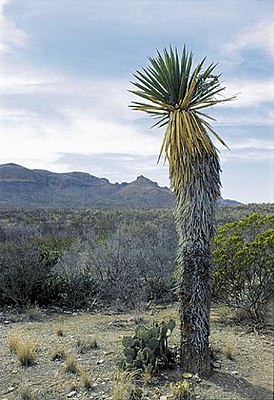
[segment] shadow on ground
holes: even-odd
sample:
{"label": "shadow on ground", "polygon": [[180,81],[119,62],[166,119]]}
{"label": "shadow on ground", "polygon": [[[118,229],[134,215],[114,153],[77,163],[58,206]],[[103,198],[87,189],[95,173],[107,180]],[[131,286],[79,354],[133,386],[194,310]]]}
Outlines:
{"label": "shadow on ground", "polygon": [[210,377],[209,381],[213,383],[222,387],[224,391],[228,392],[227,399],[229,399],[229,392],[236,393],[240,395],[245,399],[250,400],[273,400],[273,392],[265,388],[251,383],[245,379],[240,377],[235,376],[228,373],[222,372],[218,372]]}

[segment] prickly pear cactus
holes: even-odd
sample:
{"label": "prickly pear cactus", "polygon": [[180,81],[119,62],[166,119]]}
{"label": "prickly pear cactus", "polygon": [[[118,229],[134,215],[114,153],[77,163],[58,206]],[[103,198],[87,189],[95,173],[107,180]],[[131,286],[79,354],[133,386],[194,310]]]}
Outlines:
{"label": "prickly pear cactus", "polygon": [[124,369],[137,369],[155,371],[158,365],[167,366],[172,360],[173,356],[169,348],[167,342],[173,331],[176,325],[175,321],[171,319],[167,322],[162,322],[149,327],[141,325],[136,327],[134,336],[124,336],[122,340],[124,359],[119,362],[119,366]]}

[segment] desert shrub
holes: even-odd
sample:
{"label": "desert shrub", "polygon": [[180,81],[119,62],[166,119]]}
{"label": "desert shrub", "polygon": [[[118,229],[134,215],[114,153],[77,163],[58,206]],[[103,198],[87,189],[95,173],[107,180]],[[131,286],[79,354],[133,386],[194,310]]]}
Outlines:
{"label": "desert shrub", "polygon": [[218,300],[226,304],[243,310],[251,319],[257,323],[264,321],[267,308],[267,304],[273,295],[274,279],[274,214],[264,216],[254,213],[241,221],[227,224],[218,229],[218,233],[214,241],[214,250],[213,254],[215,269],[213,287],[213,296]]}
{"label": "desert shrub", "polygon": [[35,398],[30,387],[28,386],[22,386],[24,387],[20,388],[19,392],[19,396],[20,400],[35,400]]}
{"label": "desert shrub", "polygon": [[73,354],[69,354],[66,356],[65,363],[65,371],[70,373],[75,374],[79,373],[80,369],[79,365],[76,358]]}
{"label": "desert shrub", "polygon": [[[97,299],[97,303],[105,302],[113,304],[114,302],[132,307],[141,307],[146,301],[167,302],[177,298],[171,290],[176,279],[172,277],[173,266],[177,244],[177,238],[171,209],[131,210],[61,209],[57,210],[39,209],[6,210],[2,209],[0,213],[0,303],[14,304],[24,307],[35,304],[44,305],[53,304],[72,307],[85,307]],[[218,209],[218,224],[238,220],[257,210],[263,215],[273,212],[274,204],[225,206]]]}
{"label": "desert shrub", "polygon": [[173,295],[171,289],[173,285],[172,274],[175,255],[176,239],[175,232],[173,235],[169,232],[163,229],[158,229],[157,226],[151,223],[146,223],[142,225],[137,224],[127,225],[122,225],[111,237],[104,241],[95,245],[90,255],[90,268],[97,284],[97,289],[101,298],[110,302],[118,300],[131,307],[138,307],[145,301],[151,300],[160,301],[170,301]]}
{"label": "desert shrub", "polygon": [[77,352],[83,354],[87,353],[88,351],[98,349],[99,347],[97,342],[96,339],[92,338],[79,338],[76,344]]}
{"label": "desert shrub", "polygon": [[183,380],[179,382],[175,382],[170,384],[170,387],[172,395],[172,400],[193,400],[196,398],[191,390],[190,385],[187,379],[183,379]]}
{"label": "desert shrub", "polygon": [[51,285],[52,289],[55,293],[55,302],[58,302],[62,305],[73,307],[82,307],[87,306],[94,297],[97,290],[93,275],[89,263],[89,248],[86,243],[78,242],[73,245],[71,249],[65,252],[58,260],[52,271],[53,273],[51,280]]}
{"label": "desert shrub", "polygon": [[[24,221],[22,221],[18,220],[18,221],[6,224],[2,227],[3,231],[2,238],[7,242],[12,242],[25,241],[30,239],[37,238],[41,237],[41,229],[36,225],[38,224],[30,224]],[[17,213],[20,214],[22,213]]]}
{"label": "desert shrub", "polygon": [[55,360],[59,361],[64,360],[66,357],[66,352],[63,347],[56,347],[52,352],[51,357],[51,361],[57,361]]}
{"label": "desert shrub", "polygon": [[34,304],[47,304],[56,293],[51,293],[52,289],[51,284],[51,270],[57,261],[61,254],[61,250],[64,246],[63,241],[53,237],[47,238],[42,236],[42,229],[35,220],[32,224],[19,219],[18,223],[12,222],[6,223],[2,228],[2,233],[0,243],[0,285],[2,290],[0,294],[0,302],[9,303],[24,307],[30,307]]}
{"label": "desert shrub", "polygon": [[137,386],[137,380],[138,374],[134,371],[117,371],[114,376],[113,382],[112,395],[112,400],[137,400],[141,399],[143,394],[142,389]]}
{"label": "desert shrub", "polygon": [[26,337],[23,333],[16,330],[11,330],[8,337],[8,343],[11,351],[15,353],[19,362],[21,366],[28,367],[34,365],[37,357],[36,346],[34,342],[30,338]]}
{"label": "desert shrub", "polygon": [[137,307],[150,300],[158,302],[167,302],[175,298],[171,289],[173,285],[172,271],[176,248],[177,238],[171,213],[166,210],[152,210],[148,211],[134,210],[79,210],[54,211],[38,210],[32,212],[23,210],[22,213],[2,212],[0,239],[0,303],[13,304],[21,307],[53,304],[72,307],[85,307],[97,300],[113,304],[114,303]]}
{"label": "desert shrub", "polygon": [[30,321],[42,321],[43,319],[43,313],[41,309],[40,308],[37,303],[32,304],[34,305],[28,305],[24,311],[25,311],[25,314],[26,318]]}
{"label": "desert shrub", "polygon": [[29,240],[17,240],[19,241],[5,243],[0,254],[0,284],[1,290],[0,301],[7,303],[11,303],[24,307],[30,304],[34,304],[42,299],[49,272],[41,256],[38,245],[34,242]]}
{"label": "desert shrub", "polygon": [[80,378],[83,386],[86,390],[90,390],[92,387],[92,381],[90,373],[87,371],[88,370],[82,369],[80,373]]}
{"label": "desert shrub", "polygon": [[57,324],[57,328],[56,332],[57,336],[62,337],[63,337],[67,334],[65,334],[65,330],[64,321],[62,320]]}
{"label": "desert shrub", "polygon": [[52,285],[56,291],[55,300],[64,305],[76,307],[83,307],[89,305],[95,298],[108,303],[122,303],[129,307],[137,307],[149,300],[162,301],[168,301],[174,297],[171,288],[173,284],[172,273],[176,242],[176,233],[172,234],[168,228],[162,229],[151,223],[137,224],[133,223],[119,225],[116,231],[106,238],[100,238],[95,241],[93,236],[89,241],[78,241],[67,251],[63,253],[52,270]]}

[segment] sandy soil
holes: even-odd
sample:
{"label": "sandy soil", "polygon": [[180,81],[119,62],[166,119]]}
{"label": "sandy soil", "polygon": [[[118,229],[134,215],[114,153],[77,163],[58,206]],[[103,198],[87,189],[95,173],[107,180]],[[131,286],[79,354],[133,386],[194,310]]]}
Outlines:
{"label": "sandy soil", "polygon": [[[28,321],[26,316],[2,311],[0,317],[0,400],[31,399],[55,400],[64,399],[80,399],[108,400],[112,399],[113,375],[116,369],[116,364],[121,355],[121,340],[124,335],[132,335],[135,327],[135,314],[96,313],[80,312],[71,313],[59,312],[41,312],[37,314],[41,321]],[[216,360],[215,367],[210,379],[195,382],[195,392],[192,398],[203,400],[273,400],[273,346],[271,329],[258,331],[232,323],[226,315],[225,319],[216,307],[212,312],[212,325],[211,344]],[[150,400],[163,398],[171,399],[170,383],[181,377],[182,371],[178,370],[163,371],[148,384],[140,383],[144,394],[143,398]],[[35,364],[29,367],[21,367],[15,354],[11,352],[8,338],[11,332],[17,331],[25,340],[32,339],[37,347],[37,356]],[[171,317],[179,321],[176,309],[171,307],[166,309],[155,309],[142,314],[142,318],[149,323]],[[73,355],[77,361],[78,373],[66,372],[66,361],[62,359],[52,360],[54,354],[62,352]],[[85,349],[81,354],[79,347],[79,342],[90,343],[96,341],[99,347],[95,349]],[[170,346],[176,346],[179,342],[179,330],[177,326],[170,340]],[[87,390],[84,386],[83,375],[89,380],[91,388]]]}

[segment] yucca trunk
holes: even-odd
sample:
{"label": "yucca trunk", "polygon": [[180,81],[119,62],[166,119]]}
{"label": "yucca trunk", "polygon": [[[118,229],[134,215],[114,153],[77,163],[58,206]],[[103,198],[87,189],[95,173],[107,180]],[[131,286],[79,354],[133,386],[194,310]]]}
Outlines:
{"label": "yucca trunk", "polygon": [[211,258],[209,249],[197,246],[194,244],[186,246],[182,246],[180,253],[180,266],[181,270],[180,289],[179,295],[180,303],[181,337],[181,364],[184,371],[189,371],[204,376],[208,375],[210,371],[209,346],[210,322],[211,277]]}
{"label": "yucca trunk", "polygon": [[[179,244],[177,260],[180,275],[179,286],[179,291],[181,330],[181,362],[183,370],[205,376],[210,373],[209,339],[210,331],[210,316],[211,294],[212,270],[211,241],[215,231],[215,218],[216,202],[220,195],[220,181],[219,177],[220,167],[217,153],[215,149],[210,155],[204,151],[199,153],[184,155],[182,177],[186,170],[190,172],[189,177],[185,179],[183,183],[174,189],[176,201],[175,221],[179,236]],[[173,171],[170,167],[171,185]]]}

